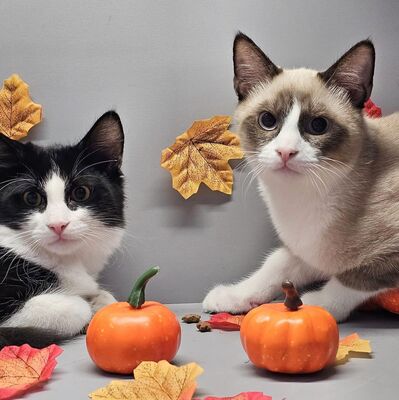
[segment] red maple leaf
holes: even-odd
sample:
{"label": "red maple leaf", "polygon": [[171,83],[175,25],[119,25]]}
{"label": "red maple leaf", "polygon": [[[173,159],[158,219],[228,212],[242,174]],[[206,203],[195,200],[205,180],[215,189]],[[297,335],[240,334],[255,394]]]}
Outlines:
{"label": "red maple leaf", "polygon": [[62,349],[55,344],[43,349],[35,349],[25,344],[19,347],[17,346],[8,346],[3,348],[0,352],[0,400],[9,399],[24,392],[33,387],[49,379],[57,363],[55,358],[62,353]]}
{"label": "red maple leaf", "polygon": [[213,329],[218,329],[230,331],[236,331],[240,330],[240,328],[244,315],[234,315],[227,313],[218,313],[211,316],[210,320],[208,321]]}
{"label": "red maple leaf", "polygon": [[207,397],[202,400],[272,400],[272,397],[271,397],[260,392],[244,392],[232,397]]}

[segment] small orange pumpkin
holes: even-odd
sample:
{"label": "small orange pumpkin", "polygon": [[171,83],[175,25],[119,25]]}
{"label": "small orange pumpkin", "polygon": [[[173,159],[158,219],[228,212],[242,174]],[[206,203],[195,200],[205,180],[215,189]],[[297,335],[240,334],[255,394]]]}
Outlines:
{"label": "small orange pumpkin", "polygon": [[250,311],[245,317],[242,323],[240,332],[242,344],[251,361],[258,367],[266,369],[270,371],[295,374],[300,373],[310,373],[318,371],[329,365],[334,363],[339,343],[339,334],[337,325],[333,316],[324,309],[317,306],[303,305],[291,281],[285,281],[282,286],[287,298],[284,303],[272,303],[262,305]]}
{"label": "small orange pumpkin", "polygon": [[180,325],[174,313],[165,306],[159,303],[151,301],[145,301],[144,294],[145,287],[149,279],[159,272],[159,267],[153,267],[139,277],[134,286],[127,302],[119,302],[108,305],[98,311],[91,321],[87,330],[86,342],[89,355],[97,366],[105,371],[123,374],[131,374],[136,367],[143,361],[159,361],[164,360],[171,361],[177,353],[181,339],[181,330]]}

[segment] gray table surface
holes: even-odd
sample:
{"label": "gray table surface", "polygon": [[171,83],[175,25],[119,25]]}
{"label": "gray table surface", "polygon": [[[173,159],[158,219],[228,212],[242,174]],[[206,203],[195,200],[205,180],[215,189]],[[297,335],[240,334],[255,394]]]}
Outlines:
{"label": "gray table surface", "polygon": [[[214,331],[210,333],[198,333],[193,325],[182,324],[182,344],[174,363],[180,365],[194,361],[201,365],[205,370],[198,380],[198,390],[195,397],[203,397],[208,395],[221,396],[230,396],[245,391],[261,391],[272,396],[274,400],[298,400],[321,399],[360,400],[399,399],[398,365],[399,361],[399,316],[383,313],[358,313],[348,322],[340,325],[340,335],[344,336],[354,332],[371,341],[373,352],[372,359],[352,359],[347,363],[316,374],[298,376],[278,375],[259,370],[252,366],[241,346],[238,332]],[[74,400],[87,399],[89,393],[120,376],[102,373],[92,363],[86,351],[84,338],[82,337],[63,346],[64,352],[59,358],[59,363],[52,378],[41,390],[29,394],[24,397],[33,400]],[[199,313],[200,304],[182,304],[169,306],[179,317],[192,312]]]}

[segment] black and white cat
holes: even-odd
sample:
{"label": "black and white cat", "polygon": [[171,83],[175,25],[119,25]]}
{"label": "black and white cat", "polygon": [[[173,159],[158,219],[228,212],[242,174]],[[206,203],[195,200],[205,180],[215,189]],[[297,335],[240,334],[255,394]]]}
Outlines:
{"label": "black and white cat", "polygon": [[45,148],[29,143],[24,144],[0,135],[0,348],[8,344],[18,345],[26,342],[38,348],[57,340],[75,336],[85,328],[95,311],[116,300],[110,293],[100,288],[96,280],[111,254],[120,244],[124,230],[124,190],[121,168],[124,140],[123,129],[118,115],[111,111],[104,114],[78,144],[71,146],[54,146]]}
{"label": "black and white cat", "polygon": [[372,90],[375,59],[374,45],[367,39],[355,45],[327,70],[320,72],[310,69],[284,69],[275,65],[252,40],[243,34],[238,34],[234,43],[234,82],[239,101],[235,114],[239,132],[250,164],[258,177],[259,189],[266,203],[282,245],[267,257],[262,267],[246,279],[232,285],[219,285],[209,292],[203,303],[204,310],[211,311],[245,312],[259,304],[271,301],[281,292],[281,281],[291,278],[298,287],[320,280],[328,281],[321,289],[306,293],[302,299],[304,303],[324,306],[340,321],[345,320],[355,308],[381,291],[399,286],[399,113],[376,119],[369,118],[361,111]]}

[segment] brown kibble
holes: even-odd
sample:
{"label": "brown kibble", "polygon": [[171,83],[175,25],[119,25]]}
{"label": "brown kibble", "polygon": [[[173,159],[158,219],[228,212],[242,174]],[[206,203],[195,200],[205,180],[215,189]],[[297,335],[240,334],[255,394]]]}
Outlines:
{"label": "brown kibble", "polygon": [[189,324],[196,323],[200,322],[201,318],[201,316],[196,314],[188,314],[184,316],[183,315],[182,320],[183,322]]}
{"label": "brown kibble", "polygon": [[196,324],[198,331],[203,332],[210,332],[212,330],[211,325],[210,323],[206,321],[203,321]]}

